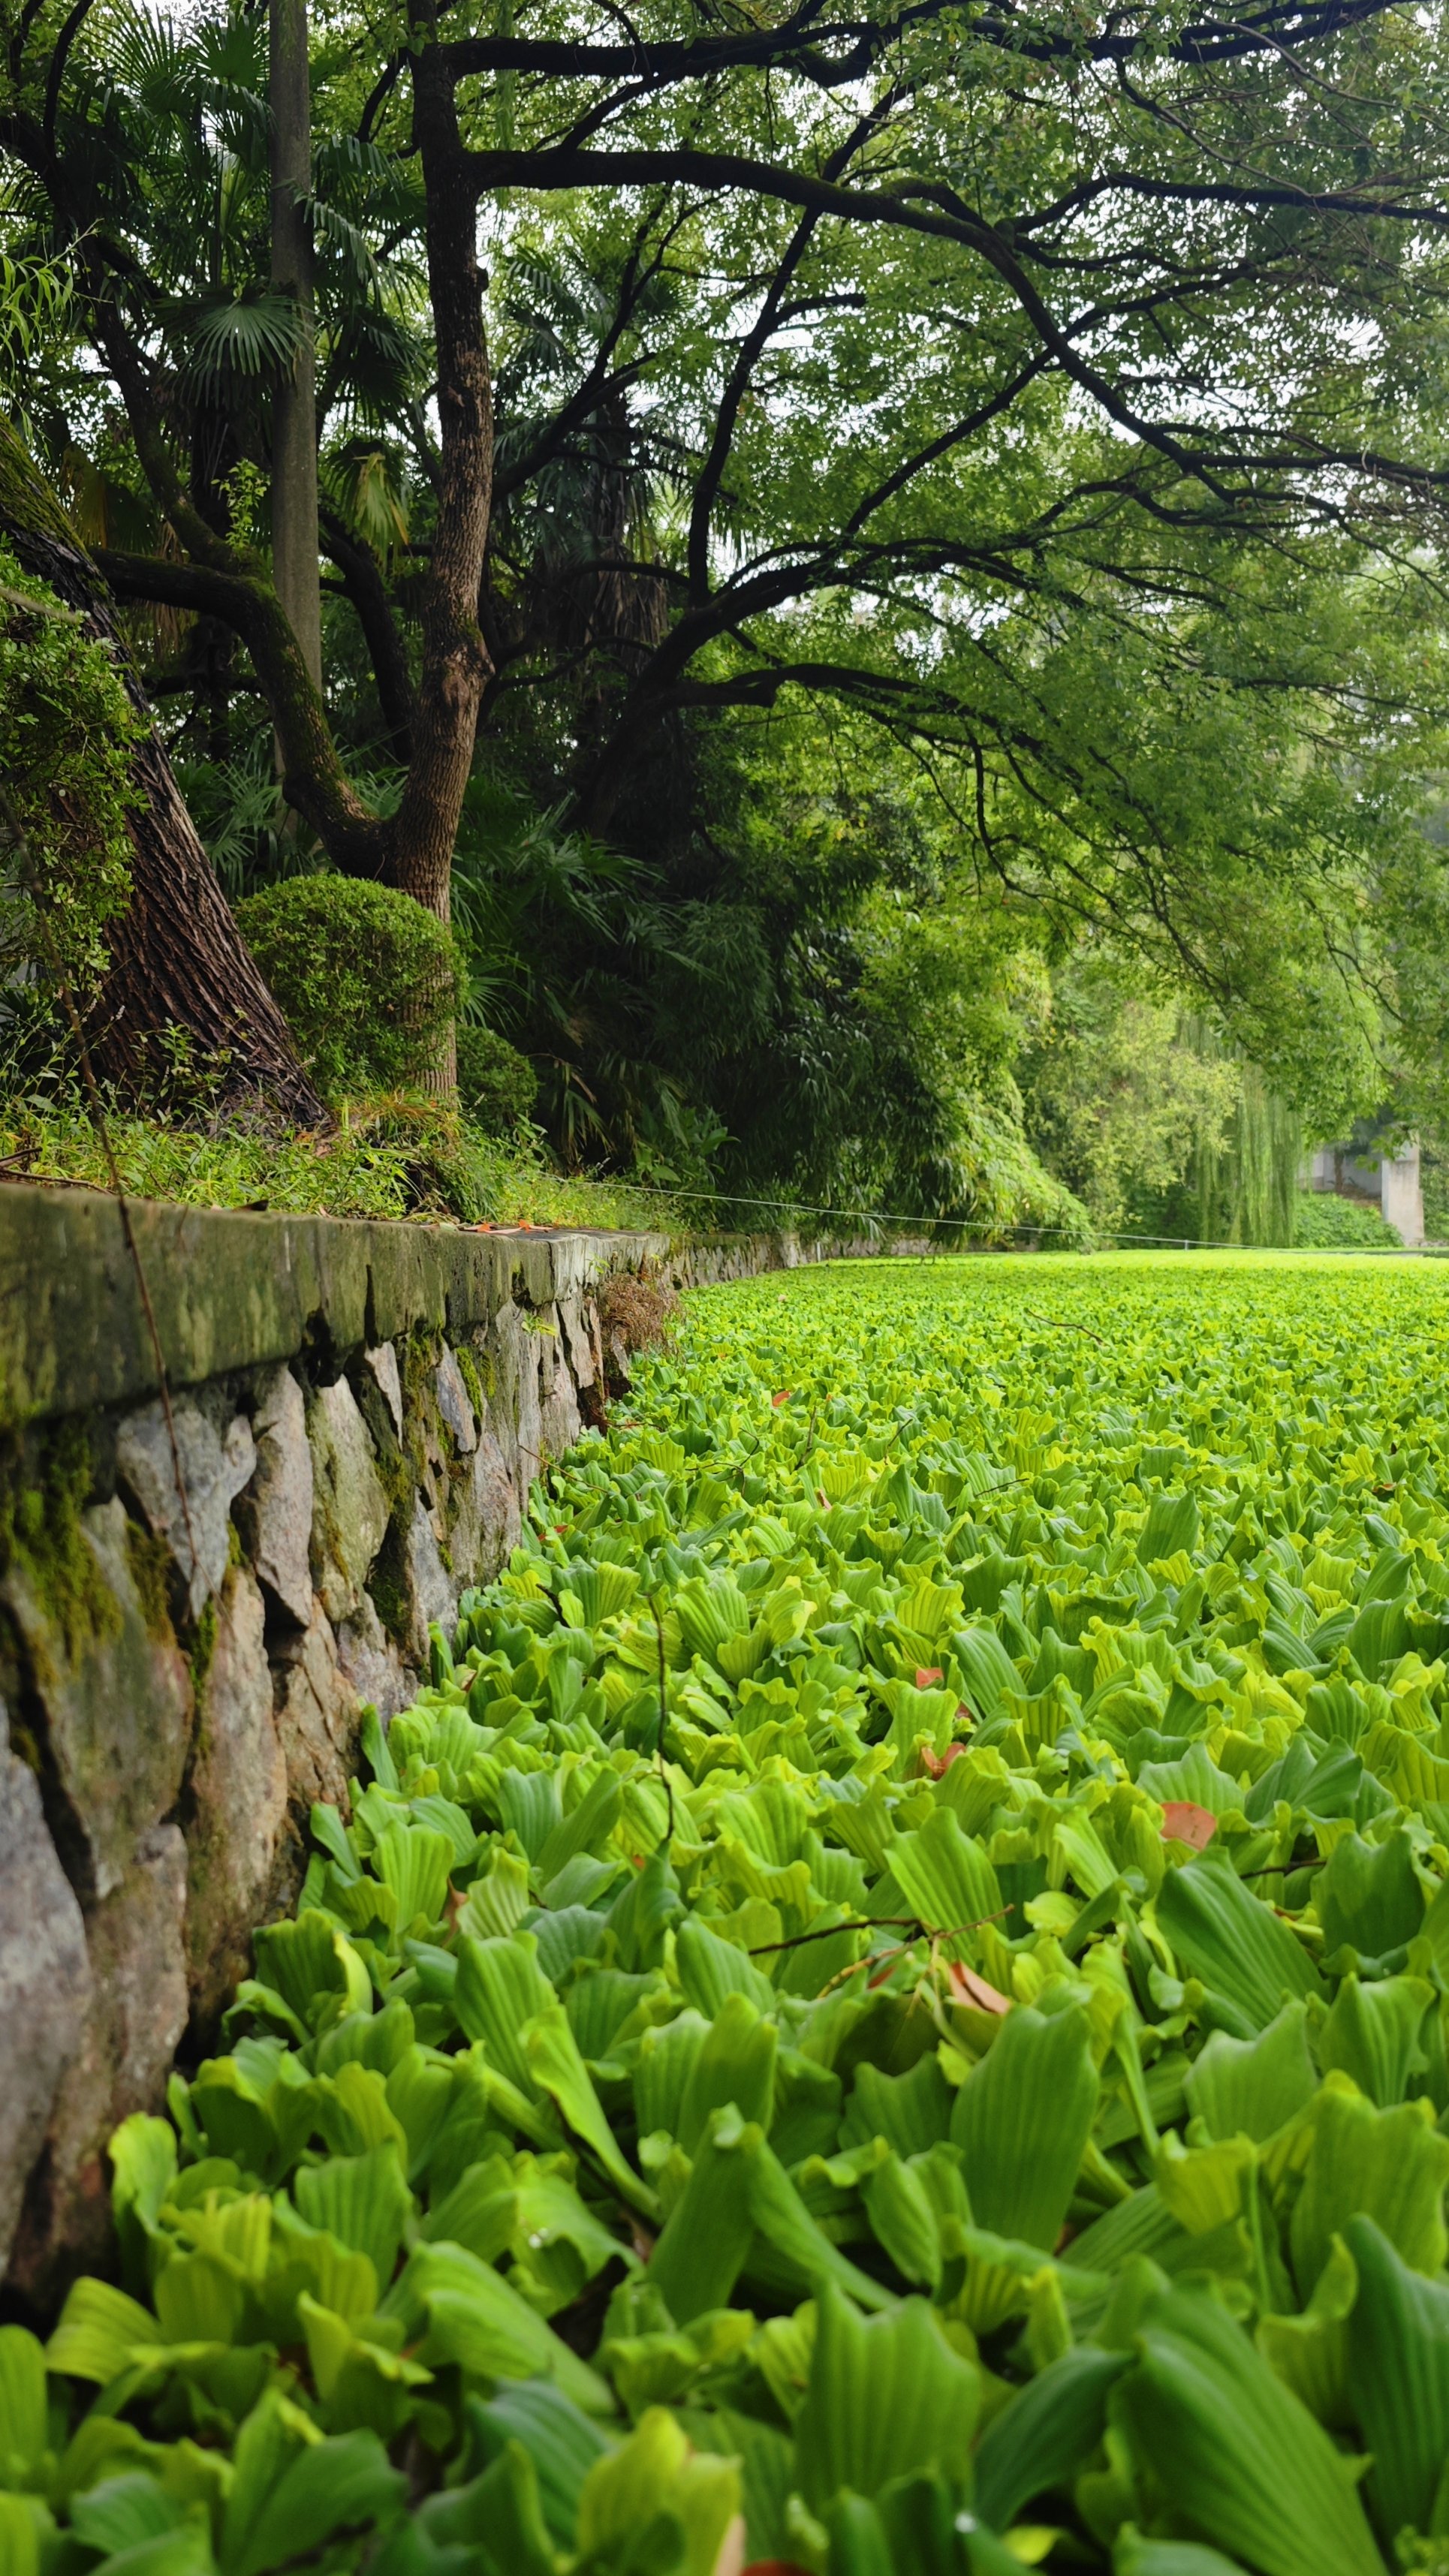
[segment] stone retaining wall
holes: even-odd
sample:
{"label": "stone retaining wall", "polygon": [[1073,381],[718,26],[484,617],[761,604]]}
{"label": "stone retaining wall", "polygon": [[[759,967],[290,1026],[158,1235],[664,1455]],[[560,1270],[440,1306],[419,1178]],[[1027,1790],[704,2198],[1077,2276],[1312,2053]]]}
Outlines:
{"label": "stone retaining wall", "polygon": [[170,2067],[210,2038],[257,1924],[287,1905],[299,1881],[310,1802],[346,1802],[362,1706],[388,1716],[413,1696],[433,1621],[450,1622],[461,1588],[492,1575],[516,1539],[529,1482],[627,1382],[628,1347],[609,1323],[609,1278],[632,1270],[681,1286],[811,1258],[792,1238],[732,1239],[683,1247],[659,1236],[427,1228],[136,1206],[131,1219],[167,1368],[170,1426],[137,1275],[114,1201],[86,1191],[0,1189],[0,2267],[7,2303],[49,2302],[69,2268],[103,2249],[109,2212],[103,2145],[119,2118],[162,2101]]}

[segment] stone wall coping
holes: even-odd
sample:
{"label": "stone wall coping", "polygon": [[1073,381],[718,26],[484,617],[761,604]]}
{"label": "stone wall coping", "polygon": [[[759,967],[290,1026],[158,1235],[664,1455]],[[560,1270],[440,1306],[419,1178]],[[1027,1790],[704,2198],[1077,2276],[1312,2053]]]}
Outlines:
{"label": "stone wall coping", "polygon": [[[178,1388],[315,1349],[323,1358],[382,1343],[423,1324],[457,1335],[490,1319],[509,1298],[536,1309],[574,1295],[604,1270],[667,1260],[676,1241],[665,1233],[451,1225],[205,1209],[132,1199],[129,1210],[171,1384]],[[86,1189],[6,1182],[0,1189],[0,1425],[13,1430],[39,1418],[145,1401],[160,1392],[154,1354],[116,1198]]]}

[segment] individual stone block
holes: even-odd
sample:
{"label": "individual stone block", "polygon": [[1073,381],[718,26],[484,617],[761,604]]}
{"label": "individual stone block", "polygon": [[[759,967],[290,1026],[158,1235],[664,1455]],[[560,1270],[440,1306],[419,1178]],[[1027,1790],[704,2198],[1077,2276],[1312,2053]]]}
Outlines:
{"label": "individual stone block", "polygon": [[485,1425],[470,1463],[470,1473],[460,1495],[448,1543],[454,1575],[460,1587],[489,1581],[496,1574],[520,1536],[521,1518],[518,1491],[502,1449],[492,1429]]}
{"label": "individual stone block", "polygon": [[371,1704],[385,1721],[416,1697],[417,1673],[384,1630],[371,1597],[365,1594],[357,1612],[336,1629],[336,1655],[338,1670],[360,1704]]}
{"label": "individual stone block", "polygon": [[31,1771],[9,1751],[7,1743],[0,1751],[0,2278],[4,2275],[27,2177],[45,2138],[59,2085],[79,2050],[93,1993],[80,1906],[61,1868],[45,1822],[38,1785]]}
{"label": "individual stone block", "polygon": [[87,1902],[107,1897],[131,1867],[138,1839],[176,1804],[190,1743],[193,1702],[190,1675],[160,1602],[143,1600],[137,1586],[126,1513],[119,1499],[81,1513],[81,1538],[95,1565],[96,1597],[88,1635],[70,1634],[58,1611],[40,1599],[35,1580],[22,1562],[13,1563],[0,1589],[26,1653],[32,1685],[44,1710],[50,1762],[80,1845],[71,1863]]}
{"label": "individual stone block", "polygon": [[359,1711],[357,1695],[339,1664],[336,1642],[326,1618],[320,1614],[277,1667],[277,1735],[286,1768],[289,1804],[298,1820],[304,1820],[314,1799],[329,1803],[348,1813],[348,1781],[354,1768]]}
{"label": "individual stone block", "polygon": [[213,2018],[246,1968],[251,1933],[270,1909],[286,1830],[288,1795],[287,1765],[278,1736],[264,1637],[264,1606],[259,1586],[248,1569],[237,1566],[225,1578],[211,1658],[198,1688],[196,1748],[191,1777],[192,1818],[188,1829],[188,1894],[186,1941],[193,2010],[204,2023]]}
{"label": "individual stone block", "polygon": [[539,1351],[538,1372],[540,1420],[540,1447],[545,1464],[553,1461],[576,1441],[582,1428],[576,1389],[565,1359],[561,1334],[555,1324],[552,1329],[535,1335]]}
{"label": "individual stone block", "polygon": [[113,2239],[104,2147],[116,2126],[134,2110],[156,2110],[189,2015],[183,1936],[187,1872],[185,1843],[176,1825],[159,1825],[144,1837],[126,1879],[85,1919],[92,1988],[89,2008],[76,2025],[80,2047],[60,2083],[46,2136],[44,2154],[13,2249],[12,2271],[18,2287],[38,2305],[53,2305],[57,2273],[105,2261]]}
{"label": "individual stone block", "polygon": [[394,1430],[400,1437],[403,1423],[403,1396],[395,1347],[390,1341],[364,1352],[365,1363],[377,1386],[388,1409]]}
{"label": "individual stone block", "polygon": [[308,1428],[312,1452],[314,1485],[310,1556],[316,1591],[328,1616],[336,1621],[357,1610],[391,1516],[388,1496],[377,1471],[375,1453],[350,1385],[344,1377],[319,1392],[312,1405]]}
{"label": "individual stone block", "polygon": [[278,1368],[264,1388],[253,1419],[257,1466],[238,1512],[256,1574],[273,1598],[301,1627],[307,1627],[314,1612],[310,1557],[314,1502],[314,1473],[302,1389],[288,1368]]}
{"label": "individual stone block", "polygon": [[229,1558],[231,1502],[252,1477],[256,1462],[251,1428],[242,1414],[233,1418],[223,1440],[197,1404],[184,1397],[174,1400],[172,1413],[185,1497],[178,1490],[170,1433],[159,1400],[124,1419],[117,1436],[117,1471],[154,1535],[163,1539],[180,1571],[191,1617],[197,1618],[207,1597],[219,1591]]}
{"label": "individual stone block", "polygon": [[456,1357],[452,1350],[445,1347],[434,1376],[434,1383],[440,1412],[460,1453],[469,1454],[477,1447],[478,1431],[472,1404]]}
{"label": "individual stone block", "polygon": [[599,1373],[598,1355],[595,1348],[596,1320],[594,1333],[590,1331],[590,1317],[581,1298],[573,1298],[559,1301],[557,1310],[566,1353],[575,1384],[581,1392],[595,1384]]}
{"label": "individual stone block", "polygon": [[160,2094],[186,2026],[189,2004],[183,1937],[187,1890],[187,1857],[184,1837],[176,1824],[160,1824],[141,1840],[135,1867],[121,1889],[92,1918],[88,1928],[92,1967],[107,2005],[113,2083],[105,2136],[116,2120],[153,2103]]}
{"label": "individual stone block", "polygon": [[497,1375],[497,1393],[491,1407],[495,1430],[510,1466],[515,1463],[519,1492],[525,1494],[531,1481],[541,1473],[543,1441],[539,1388],[540,1336],[517,1304],[509,1302],[498,1311],[489,1338]]}
{"label": "individual stone block", "polygon": [[430,1519],[420,1502],[415,1511],[409,1534],[407,1550],[407,1575],[414,1613],[412,1636],[420,1669],[426,1670],[428,1655],[428,1630],[431,1622],[450,1630],[457,1616],[457,1591],[443,1562]]}

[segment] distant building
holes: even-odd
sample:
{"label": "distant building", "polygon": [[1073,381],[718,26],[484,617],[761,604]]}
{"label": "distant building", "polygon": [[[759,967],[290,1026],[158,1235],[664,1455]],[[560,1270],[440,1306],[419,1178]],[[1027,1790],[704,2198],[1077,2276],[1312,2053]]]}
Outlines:
{"label": "distant building", "polygon": [[1420,1169],[1420,1149],[1416,1140],[1391,1155],[1376,1152],[1371,1140],[1354,1139],[1347,1143],[1317,1147],[1311,1159],[1309,1186],[1316,1191],[1330,1192],[1362,1204],[1376,1205],[1386,1222],[1397,1230],[1407,1248],[1419,1248],[1425,1239]]}

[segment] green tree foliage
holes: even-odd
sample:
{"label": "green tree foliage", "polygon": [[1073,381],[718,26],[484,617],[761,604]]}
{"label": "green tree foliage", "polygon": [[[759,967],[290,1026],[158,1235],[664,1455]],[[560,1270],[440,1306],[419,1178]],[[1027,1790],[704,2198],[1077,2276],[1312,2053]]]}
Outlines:
{"label": "green tree foliage", "polygon": [[[1382,1095],[1385,1058],[1428,1063],[1445,900],[1441,854],[1419,828],[1444,697],[1433,512],[1443,408],[1442,25],[1370,0],[1332,0],[1308,20],[1286,0],[1207,36],[1180,0],[1152,0],[1129,24],[1049,7],[1025,22],[938,5],[805,21],[773,10],[728,33],[690,5],[617,25],[609,10],[450,20],[396,53],[342,0],[319,31],[314,66],[323,528],[329,570],[324,707],[301,685],[266,573],[269,403],[296,321],[268,286],[259,19],[221,9],[181,23],[40,4],[17,23],[0,104],[1,250],[17,315],[63,277],[62,327],[31,336],[26,415],[99,536],[191,761],[260,781],[275,730],[292,803],[329,859],[489,925],[472,971],[509,991],[500,1026],[533,1056],[555,1146],[776,1189],[888,1191],[970,1214],[1014,1157],[1013,1206],[1029,1206],[1029,1162],[1001,1068],[947,1067],[936,1035],[946,920],[968,976],[1002,893],[1064,942],[1102,930],[1192,993],[1281,1098],[1340,1127]],[[879,900],[919,913],[920,1008],[881,963]],[[1000,1002],[1031,1031],[1008,941]],[[479,812],[500,781],[515,818],[500,837]]]}
{"label": "green tree foliage", "polygon": [[[1069,958],[1058,976],[1051,1022],[1025,1064],[1028,1133],[1044,1161],[1080,1195],[1103,1233],[1208,1243],[1285,1246],[1299,1240],[1300,1172],[1307,1133],[1330,1133],[1343,1096],[1335,1080],[1325,1100],[1309,1091],[1310,1123],[1211,1021],[1150,989],[1121,957],[1086,951]],[[1310,1231],[1301,1239],[1326,1246],[1364,1238],[1349,1232]]]}
{"label": "green tree foliage", "polygon": [[1087,955],[1069,962],[1057,978],[1052,1014],[1023,1071],[1028,1095],[1027,1132],[1046,1162],[1070,1184],[1104,1234],[1149,1231],[1163,1195],[1182,1182],[1197,1157],[1221,1154],[1242,1092],[1242,1068],[1230,1058],[1195,1047],[1178,999],[1153,996],[1120,962]]}
{"label": "green tree foliage", "polygon": [[[1259,1068],[1242,1066],[1239,1096],[1222,1139],[1198,1138],[1185,1193],[1178,1193],[1165,1212],[1172,1223],[1181,1206],[1194,1223],[1186,1229],[1203,1241],[1249,1244],[1291,1244],[1297,1236],[1298,1180],[1304,1152],[1304,1122],[1290,1103],[1272,1089]],[[1213,1033],[1188,1023],[1198,1045],[1213,1053]]]}

